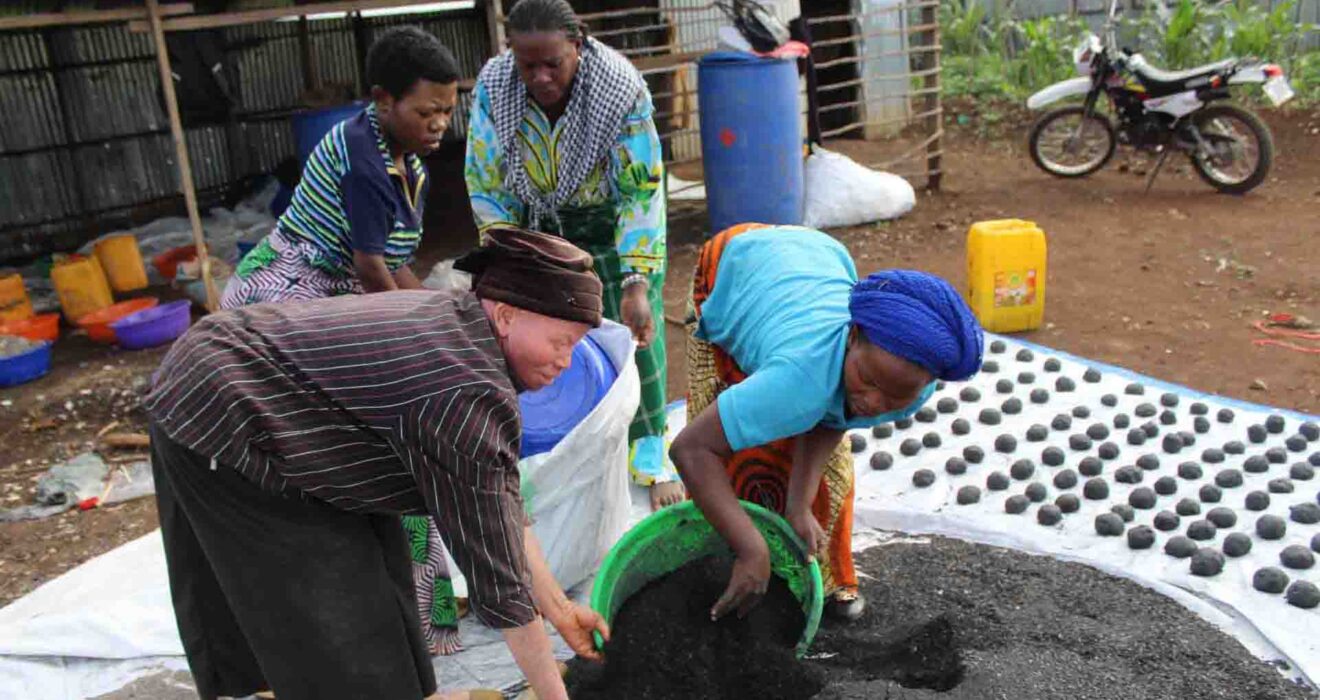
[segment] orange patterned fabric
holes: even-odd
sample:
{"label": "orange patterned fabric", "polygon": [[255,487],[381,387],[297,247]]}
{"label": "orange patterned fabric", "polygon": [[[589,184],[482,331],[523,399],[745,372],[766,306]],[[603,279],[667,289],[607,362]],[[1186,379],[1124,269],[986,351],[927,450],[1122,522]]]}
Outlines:
{"label": "orange patterned fabric", "polygon": [[[725,351],[695,335],[703,304],[714,287],[720,258],[731,239],[744,232],[768,226],[764,224],[741,224],[718,233],[704,245],[698,258],[687,316],[689,392],[687,398],[688,420],[692,420],[710,405],[723,390],[745,379],[747,375]],[[854,489],[853,460],[846,441],[841,441],[831,456],[813,505],[813,512],[828,537],[828,554],[822,565],[826,593],[855,592],[858,585],[851,549]],[[793,439],[782,439],[769,444],[738,451],[727,463],[726,470],[738,497],[783,514],[786,506],[787,490],[792,467]]]}

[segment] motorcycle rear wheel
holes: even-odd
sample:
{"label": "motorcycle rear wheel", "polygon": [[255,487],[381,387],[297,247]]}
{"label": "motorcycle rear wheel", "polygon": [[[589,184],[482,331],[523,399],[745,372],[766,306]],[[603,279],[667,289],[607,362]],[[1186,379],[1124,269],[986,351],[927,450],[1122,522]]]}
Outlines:
{"label": "motorcycle rear wheel", "polygon": [[1210,106],[1195,113],[1190,117],[1203,138],[1223,152],[1218,155],[1205,154],[1198,149],[1189,153],[1192,164],[1202,179],[1222,193],[1239,195],[1244,194],[1262,183],[1271,169],[1274,149],[1272,135],[1268,127],[1256,114],[1231,104],[1219,104]]}
{"label": "motorcycle rear wheel", "polygon": [[1112,122],[1104,115],[1093,113],[1087,117],[1084,107],[1075,104],[1050,111],[1037,120],[1030,133],[1028,146],[1032,160],[1040,169],[1056,177],[1075,178],[1087,176],[1104,167],[1113,155],[1118,144]]}

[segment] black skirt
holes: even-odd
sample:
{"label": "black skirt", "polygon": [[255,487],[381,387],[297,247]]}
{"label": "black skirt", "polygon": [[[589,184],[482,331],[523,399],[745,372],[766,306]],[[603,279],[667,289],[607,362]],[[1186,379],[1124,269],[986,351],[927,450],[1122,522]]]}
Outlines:
{"label": "black skirt", "polygon": [[279,495],[264,491],[238,473],[174,442],[153,423],[151,427],[151,447],[159,513],[173,604],[183,645],[200,697],[243,696],[271,689],[279,700],[321,700],[328,699],[418,700],[437,691],[433,668],[419,625],[406,537],[398,516],[349,513],[297,494]]}

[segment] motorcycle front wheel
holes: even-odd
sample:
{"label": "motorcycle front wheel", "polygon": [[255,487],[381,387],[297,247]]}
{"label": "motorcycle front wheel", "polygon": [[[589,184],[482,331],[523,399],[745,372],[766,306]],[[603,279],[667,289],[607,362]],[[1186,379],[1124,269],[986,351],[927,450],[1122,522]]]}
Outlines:
{"label": "motorcycle front wheel", "polygon": [[1198,144],[1189,155],[1194,167],[1203,180],[1223,193],[1243,195],[1264,181],[1272,165],[1273,149],[1272,135],[1262,120],[1252,112],[1230,104],[1220,104],[1208,107],[1195,113],[1190,117],[1200,134],[1202,145]]}
{"label": "motorcycle front wheel", "polygon": [[1114,154],[1117,145],[1114,127],[1108,118],[1100,114],[1086,115],[1084,107],[1078,105],[1055,109],[1042,116],[1031,129],[1029,140],[1029,152],[1034,163],[1044,171],[1054,176],[1068,178],[1084,177],[1102,168]]}

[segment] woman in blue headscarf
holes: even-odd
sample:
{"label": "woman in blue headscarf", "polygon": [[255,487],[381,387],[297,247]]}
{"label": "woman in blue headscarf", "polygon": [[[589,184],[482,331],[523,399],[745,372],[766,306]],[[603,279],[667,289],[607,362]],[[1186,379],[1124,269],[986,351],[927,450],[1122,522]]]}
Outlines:
{"label": "woman in blue headscarf", "polygon": [[694,502],[735,551],[736,559],[730,583],[711,611],[715,619],[733,610],[743,615],[764,593],[771,572],[767,545],[737,501],[752,501],[784,515],[821,564],[830,616],[855,620],[864,609],[851,554],[853,462],[843,431],[909,417],[933,394],[936,380],[962,381],[980,369],[984,335],[968,306],[946,281],[926,273],[897,270],[879,272],[859,281],[848,250],[828,235],[811,229],[744,224],[719,233],[703,246],[696,268],[688,315],[688,424],[674,441],[670,453]]}

